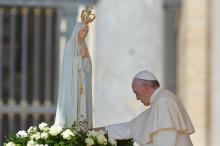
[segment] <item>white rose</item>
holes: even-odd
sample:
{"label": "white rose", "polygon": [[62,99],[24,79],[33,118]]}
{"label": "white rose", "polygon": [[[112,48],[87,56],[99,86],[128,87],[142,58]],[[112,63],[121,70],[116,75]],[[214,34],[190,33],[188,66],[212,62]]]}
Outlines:
{"label": "white rose", "polygon": [[23,131],[19,131],[16,135],[18,137],[24,138],[28,136],[29,135],[25,132],[27,131],[21,130]]}
{"label": "white rose", "polygon": [[69,129],[65,130],[61,135],[63,136],[63,138],[68,140],[72,139],[72,136],[74,136],[73,132],[70,130]]}
{"label": "white rose", "polygon": [[108,141],[109,141],[109,143],[115,146],[117,146],[117,141],[113,138],[110,137]]}
{"label": "white rose", "polygon": [[94,140],[91,138],[86,138],[85,141],[87,145],[87,146],[91,146],[94,145]]}
{"label": "white rose", "polygon": [[47,144],[43,145],[45,144],[36,144],[33,146],[49,146]]}
{"label": "white rose", "polygon": [[35,146],[37,144],[32,140],[31,140],[27,142],[27,146]]}
{"label": "white rose", "polygon": [[10,142],[5,145],[7,146],[15,146],[17,145],[12,142]]}
{"label": "white rose", "polygon": [[107,140],[105,136],[103,135],[98,135],[97,138],[98,143],[101,144],[105,144],[103,145],[107,144]]}
{"label": "white rose", "polygon": [[47,131],[49,128],[47,124],[48,123],[41,122],[43,123],[39,124],[39,126],[38,126],[41,131]]}
{"label": "white rose", "polygon": [[91,137],[95,137],[99,135],[100,135],[100,133],[95,131],[89,131],[88,136]]}
{"label": "white rose", "polygon": [[49,131],[49,132],[52,136],[56,136],[57,135],[63,130],[62,127],[56,126],[51,126],[51,127]]}
{"label": "white rose", "polygon": [[98,130],[99,135],[104,135],[106,132],[104,130],[100,130],[99,132]]}
{"label": "white rose", "polygon": [[41,136],[39,132],[36,132],[36,133],[30,136],[31,140],[37,140],[41,138]]}
{"label": "white rose", "polygon": [[32,127],[29,127],[28,131],[27,129],[28,134],[37,132],[37,127],[35,126],[30,126]]}
{"label": "white rose", "polygon": [[40,134],[42,135],[40,135],[42,139],[45,139],[45,141],[48,137],[48,133],[44,132],[42,133]]}
{"label": "white rose", "polygon": [[99,135],[104,135],[106,132],[104,130],[96,131],[92,130],[94,131],[89,131],[88,136],[93,137],[97,137]]}

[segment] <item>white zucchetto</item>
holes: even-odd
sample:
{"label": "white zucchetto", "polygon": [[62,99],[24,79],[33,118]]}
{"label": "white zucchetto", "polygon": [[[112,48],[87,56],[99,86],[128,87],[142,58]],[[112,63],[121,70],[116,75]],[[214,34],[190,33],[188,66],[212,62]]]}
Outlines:
{"label": "white zucchetto", "polygon": [[141,71],[136,74],[134,78],[136,79],[149,80],[157,80],[156,76],[152,73],[150,71],[144,70],[145,71]]}

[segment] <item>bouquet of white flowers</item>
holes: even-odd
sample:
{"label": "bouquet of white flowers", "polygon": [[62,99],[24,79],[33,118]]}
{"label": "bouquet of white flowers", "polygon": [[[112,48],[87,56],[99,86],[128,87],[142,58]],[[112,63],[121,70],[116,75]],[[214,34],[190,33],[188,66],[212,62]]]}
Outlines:
{"label": "bouquet of white flowers", "polygon": [[73,126],[70,128],[63,129],[62,127],[54,126],[50,126],[46,123],[42,123],[37,126],[39,127],[32,126],[26,131],[23,130],[12,136],[7,137],[5,141],[4,146],[117,146],[117,141],[112,138],[108,138],[105,133],[104,131],[98,131],[100,132],[86,130],[84,124],[86,122],[75,122]]}

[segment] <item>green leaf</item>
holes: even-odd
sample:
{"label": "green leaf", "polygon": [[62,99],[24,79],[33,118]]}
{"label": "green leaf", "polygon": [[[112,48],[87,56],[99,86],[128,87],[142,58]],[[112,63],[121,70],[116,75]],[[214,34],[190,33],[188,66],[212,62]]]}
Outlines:
{"label": "green leaf", "polygon": [[45,142],[48,144],[55,144],[57,142],[51,139],[47,139]]}

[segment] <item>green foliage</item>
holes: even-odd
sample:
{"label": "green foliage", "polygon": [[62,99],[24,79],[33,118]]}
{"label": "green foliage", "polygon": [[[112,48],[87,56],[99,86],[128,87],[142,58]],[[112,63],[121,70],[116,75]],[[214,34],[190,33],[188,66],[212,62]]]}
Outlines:
{"label": "green foliage", "polygon": [[12,141],[17,144],[24,145],[30,140],[29,137],[22,138],[22,137],[17,136],[14,134],[10,136],[5,138],[6,139],[5,142],[9,142]]}
{"label": "green foliage", "polygon": [[117,140],[117,146],[133,146],[134,142],[134,140],[132,139],[128,139],[126,140]]}
{"label": "green foliage", "polygon": [[[90,131],[85,128],[87,123],[83,122],[75,122],[71,128],[64,128],[53,126],[49,127],[47,123],[42,123],[38,126],[39,128],[32,126],[26,131],[20,131],[16,134],[6,137],[4,141],[4,146],[6,146],[7,143],[11,142],[15,144],[17,145],[15,146],[25,146],[28,144],[26,143],[42,144],[46,146],[85,146],[89,145],[94,146],[116,146],[116,141],[113,139],[109,139],[107,135],[102,131],[97,132],[95,131]],[[122,141],[118,141],[118,146],[132,146],[133,144],[133,140],[126,140]]]}

